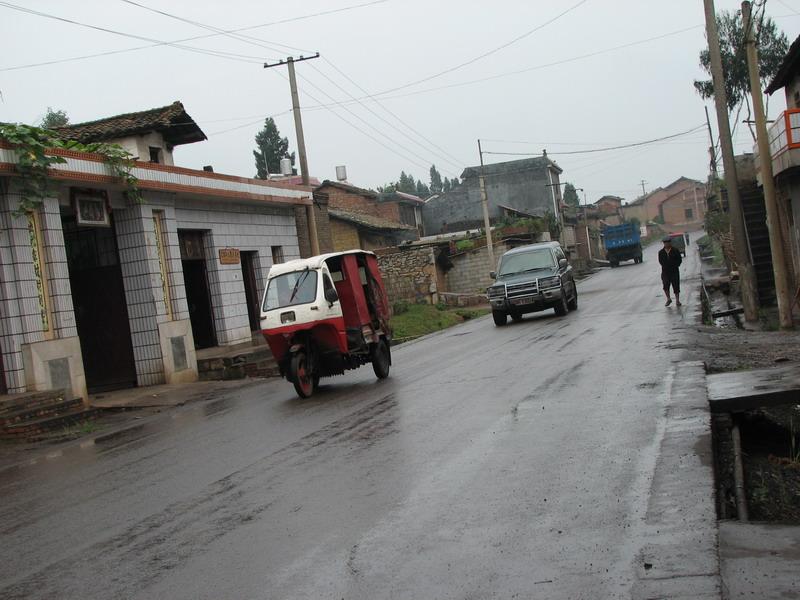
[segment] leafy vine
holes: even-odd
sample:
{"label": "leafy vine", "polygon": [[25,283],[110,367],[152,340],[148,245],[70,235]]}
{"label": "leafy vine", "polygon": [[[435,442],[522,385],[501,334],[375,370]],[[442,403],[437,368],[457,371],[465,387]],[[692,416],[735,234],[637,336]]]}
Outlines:
{"label": "leafy vine", "polygon": [[62,149],[101,155],[114,176],[119,178],[123,183],[129,198],[135,201],[141,201],[141,193],[138,187],[138,180],[133,174],[134,160],[131,154],[117,144],[97,143],[84,144],[76,141],[62,139],[53,131],[23,124],[0,124],[0,138],[13,145],[18,155],[16,170],[21,180],[21,200],[16,214],[20,215],[38,208],[53,190],[53,184],[49,171],[54,165],[66,163],[64,158],[52,153],[52,149]]}

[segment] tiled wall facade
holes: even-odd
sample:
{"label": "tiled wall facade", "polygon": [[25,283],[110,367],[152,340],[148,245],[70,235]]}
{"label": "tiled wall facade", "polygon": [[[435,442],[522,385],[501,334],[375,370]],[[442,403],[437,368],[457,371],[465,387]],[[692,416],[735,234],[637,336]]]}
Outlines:
{"label": "tiled wall facade", "polygon": [[155,232],[154,211],[159,211],[163,215],[165,263],[172,305],[173,320],[187,319],[188,315],[175,219],[172,197],[166,194],[150,193],[145,195],[144,203],[131,205],[122,210],[114,209],[114,219],[119,254],[125,290],[138,385],[142,386],[164,383],[164,365],[159,336],[158,325],[169,319],[164,293]]}
{"label": "tiled wall facade", "polygon": [[[42,320],[27,217],[15,215],[20,198],[11,181],[0,181],[6,193],[0,195],[0,306],[0,348],[2,352],[5,381],[8,393],[25,392],[25,375],[23,362],[22,345],[44,341],[45,332]],[[63,236],[60,224],[59,207],[57,198],[47,198],[42,204],[39,215],[44,254],[42,258],[46,267],[43,274],[47,281],[50,292],[52,338],[65,338],[77,335],[73,313]]]}
{"label": "tiled wall facade", "polygon": [[[173,322],[189,319],[178,235],[179,228],[206,232],[206,262],[218,343],[225,345],[251,340],[241,265],[221,265],[218,250],[230,247],[257,253],[256,278],[260,295],[272,258],[272,247],[281,246],[285,261],[300,257],[294,209],[247,205],[217,200],[176,199],[173,194],[145,191],[142,203],[114,204],[113,217],[127,306],[138,385],[153,385],[165,382],[165,371],[159,327],[171,319],[165,298],[154,220],[154,210],[161,220],[163,259],[166,270]],[[46,279],[48,283],[52,331],[46,334],[43,326],[27,218],[13,215],[20,199],[11,180],[0,181],[0,231],[0,343],[6,387],[10,394],[27,391],[22,346],[50,339],[74,338],[78,335],[72,301],[69,273],[58,198],[47,198],[39,212]]]}
{"label": "tiled wall facade", "polygon": [[207,272],[218,345],[229,345],[249,341],[251,337],[241,265],[221,265],[219,258],[219,249],[236,248],[243,252],[251,251],[257,252],[256,269],[256,280],[260,298],[268,270],[272,263],[272,246],[282,246],[285,260],[300,258],[295,217],[293,209],[274,208],[226,203],[222,205],[216,201],[177,200],[175,207],[176,228],[183,230],[203,231],[205,235],[205,249]]}

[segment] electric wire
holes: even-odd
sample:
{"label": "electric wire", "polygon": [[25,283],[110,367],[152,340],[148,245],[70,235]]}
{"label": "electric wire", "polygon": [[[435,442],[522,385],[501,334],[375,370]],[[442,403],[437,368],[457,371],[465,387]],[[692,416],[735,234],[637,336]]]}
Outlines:
{"label": "electric wire", "polygon": [[[422,148],[423,150],[441,158],[447,163],[459,169],[463,167],[463,163],[457,163],[440,154],[435,151],[432,151],[413,137],[392,123],[367,105],[362,102],[357,103],[364,108],[378,119]],[[311,67],[324,78],[337,88],[352,98],[354,97],[351,93],[332,78],[318,68],[312,62],[308,65]],[[414,152],[401,144],[397,144],[402,148],[409,152]]]}
{"label": "electric wire", "polygon": [[[64,63],[137,51],[155,47],[168,46],[185,42],[205,39],[222,35],[222,33],[211,33],[195,36],[169,41],[162,41],[158,40],[154,43],[142,46],[108,51],[72,57],[62,58],[39,62],[0,68],[0,72],[12,71]],[[237,33],[303,20],[349,11],[384,3],[391,0],[371,0],[371,1],[343,7],[292,17],[270,22],[247,26],[224,31],[227,33]],[[5,7],[26,12],[25,8],[12,5]],[[256,61],[246,61],[249,62],[263,62],[263,57]],[[51,15],[43,14],[49,18],[58,18]],[[10,4],[3,2],[0,6]]]}
{"label": "electric wire", "polygon": [[[589,149],[548,153],[548,155],[567,155],[586,154],[616,150],[637,147],[651,144],[684,136],[706,127],[705,123],[688,130],[666,136],[638,142],[607,147]],[[531,153],[509,152],[484,151],[483,154],[496,155],[521,156],[536,156],[539,154]]]}
{"label": "electric wire", "polygon": [[323,60],[331,66],[334,70],[351,83],[363,93],[367,95],[367,98],[372,99],[386,112],[406,127],[432,146],[437,149],[461,166],[465,162],[451,154],[414,128],[392,111],[360,85],[338,67],[327,57],[323,56]]}
{"label": "electric wire", "polygon": [[557,21],[586,3],[589,0],[580,0],[578,3],[570,7],[543,23],[508,41],[500,45],[457,65],[450,67],[428,76],[373,95],[385,95],[389,93],[420,84],[453,72],[462,68],[470,65],[496,53],[528,37],[538,31]]}

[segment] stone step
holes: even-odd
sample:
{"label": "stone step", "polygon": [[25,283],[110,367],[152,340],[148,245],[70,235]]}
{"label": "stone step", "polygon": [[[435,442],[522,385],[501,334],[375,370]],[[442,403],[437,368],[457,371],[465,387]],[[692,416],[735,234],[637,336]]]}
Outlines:
{"label": "stone step", "polygon": [[36,441],[46,437],[55,430],[71,426],[91,420],[98,414],[99,410],[94,408],[86,409],[82,408],[70,411],[63,414],[31,420],[9,426],[0,430],[0,439],[23,441]]}
{"label": "stone step", "polygon": [[0,417],[19,410],[29,408],[37,408],[57,405],[64,401],[65,393],[61,390],[52,390],[41,392],[30,392],[5,396],[0,397]]}
{"label": "stone step", "polygon": [[74,411],[83,407],[83,401],[80,397],[74,399],[64,399],[57,403],[37,406],[26,406],[13,411],[9,411],[0,415],[0,429],[21,424],[28,421],[37,420],[48,417],[56,416]]}

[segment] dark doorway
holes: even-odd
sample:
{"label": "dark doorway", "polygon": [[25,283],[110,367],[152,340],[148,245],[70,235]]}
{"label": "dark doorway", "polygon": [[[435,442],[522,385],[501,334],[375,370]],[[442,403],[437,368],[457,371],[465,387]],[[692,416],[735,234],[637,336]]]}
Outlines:
{"label": "dark doorway", "polygon": [[77,226],[74,216],[62,217],[62,221],[74,309],[88,392],[95,393],[136,386],[136,372],[124,286],[113,226],[102,228]]}
{"label": "dark doorway", "polygon": [[4,370],[2,352],[0,352],[0,394],[6,394],[7,390]]}
{"label": "dark doorway", "polygon": [[185,288],[191,324],[196,349],[212,347],[217,345],[204,250],[204,234],[200,231],[179,231],[179,237]]}
{"label": "dark doorway", "polygon": [[253,251],[240,252],[243,280],[246,300],[251,331],[260,331],[260,301],[258,291],[256,272],[257,258],[257,252]]}

